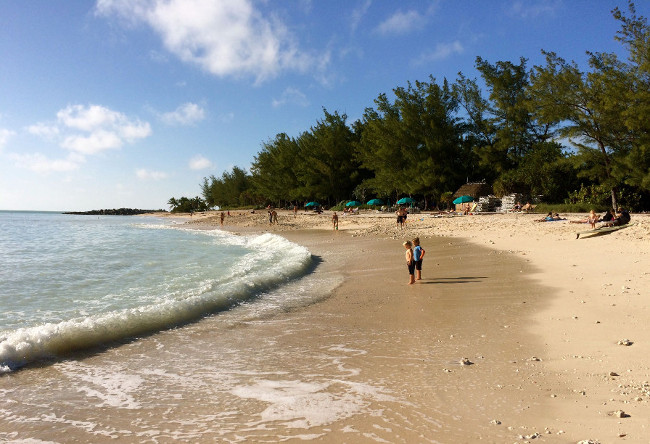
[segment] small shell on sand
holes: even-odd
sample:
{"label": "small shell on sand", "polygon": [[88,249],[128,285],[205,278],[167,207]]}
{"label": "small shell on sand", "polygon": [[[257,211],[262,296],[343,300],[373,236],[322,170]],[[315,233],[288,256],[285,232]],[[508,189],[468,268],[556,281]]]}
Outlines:
{"label": "small shell on sand", "polygon": [[623,339],[618,341],[618,345],[630,346],[634,343],[633,342],[627,339]]}
{"label": "small shell on sand", "polygon": [[458,362],[462,365],[465,365],[470,366],[468,365],[472,365],[475,363],[471,362],[468,358],[463,358]]}
{"label": "small shell on sand", "polygon": [[618,411],[611,412],[610,415],[619,418],[627,418],[631,416],[622,410],[616,410]]}

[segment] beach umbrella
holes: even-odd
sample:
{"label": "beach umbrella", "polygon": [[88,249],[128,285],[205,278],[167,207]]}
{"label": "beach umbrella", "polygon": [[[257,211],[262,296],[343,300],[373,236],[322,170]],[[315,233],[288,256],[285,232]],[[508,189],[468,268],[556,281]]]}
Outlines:
{"label": "beach umbrella", "polygon": [[371,200],[367,202],[367,205],[375,206],[378,205],[384,205],[384,202],[380,199],[371,199]]}
{"label": "beach umbrella", "polygon": [[400,205],[415,203],[415,202],[416,201],[409,197],[405,197],[397,201],[397,204]]}
{"label": "beach umbrella", "polygon": [[453,204],[460,204],[470,202],[471,202],[475,199],[471,196],[467,195],[463,195],[453,200]]}
{"label": "beach umbrella", "polygon": [[353,201],[349,201],[346,205],[346,207],[353,207],[362,205],[362,202],[361,202],[354,200]]}
{"label": "beach umbrella", "polygon": [[313,202],[309,202],[304,206],[307,207],[316,207],[320,206],[318,202],[317,202],[311,201]]}

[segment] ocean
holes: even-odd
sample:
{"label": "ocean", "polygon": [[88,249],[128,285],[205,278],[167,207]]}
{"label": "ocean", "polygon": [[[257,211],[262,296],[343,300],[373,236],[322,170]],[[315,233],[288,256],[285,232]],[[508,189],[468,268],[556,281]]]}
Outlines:
{"label": "ocean", "polygon": [[[522,305],[529,310],[537,299],[534,285],[525,280],[526,262],[453,239],[424,238],[428,261],[423,268],[423,283],[407,287],[401,240],[351,235],[341,230],[285,230],[282,237],[273,234],[235,235],[219,229],[193,229],[170,218],[66,215],[53,213],[0,212],[0,394],[0,441],[15,443],[135,443],[366,442],[417,443],[463,442],[485,439],[495,442],[513,442],[513,430],[490,423],[495,417],[506,418],[528,408],[518,389],[531,372],[514,372],[512,360],[520,356],[527,316],[521,316]],[[468,356],[476,365],[462,367],[458,360]]]}
{"label": "ocean", "polygon": [[221,230],[189,230],[170,218],[72,215],[42,212],[15,212],[1,211],[0,217],[0,373],[10,372],[29,364],[63,356],[70,352],[128,339],[192,322],[213,314],[229,310],[243,303],[258,304],[256,311],[278,309],[305,297],[304,293],[264,299],[263,295],[307,273],[312,265],[311,253],[306,249],[275,235],[237,236]]}

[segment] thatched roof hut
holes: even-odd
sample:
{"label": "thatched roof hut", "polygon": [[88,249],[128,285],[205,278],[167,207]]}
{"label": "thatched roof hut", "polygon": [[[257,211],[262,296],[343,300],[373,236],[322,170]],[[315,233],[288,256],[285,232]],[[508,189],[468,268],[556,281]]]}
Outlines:
{"label": "thatched roof hut", "polygon": [[492,194],[492,187],[483,182],[479,183],[467,183],[461,186],[453,195],[454,199],[464,195],[472,196],[476,200],[482,196],[486,196]]}

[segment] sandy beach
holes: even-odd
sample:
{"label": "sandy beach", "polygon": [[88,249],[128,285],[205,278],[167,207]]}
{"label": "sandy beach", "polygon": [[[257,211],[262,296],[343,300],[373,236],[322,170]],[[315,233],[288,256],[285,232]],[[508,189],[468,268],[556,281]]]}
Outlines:
{"label": "sandy beach", "polygon": [[[374,212],[341,216],[338,232],[332,231],[330,214],[280,212],[278,225],[269,226],[265,211],[261,214],[235,213],[224,221],[224,228],[232,231],[265,230],[279,233],[318,252],[327,238],[325,260],[339,249],[347,254],[345,279],[332,298],[310,309],[316,318],[321,313],[336,313],[339,326],[352,322],[361,338],[384,331],[395,340],[385,345],[396,355],[403,353],[420,363],[400,377],[410,395],[428,400],[430,419],[442,423],[425,429],[433,442],[466,442],[481,438],[491,442],[523,442],[543,437],[545,442],[613,441],[647,442],[650,413],[650,330],[646,321],[649,314],[647,298],[650,285],[650,216],[633,214],[633,226],[604,236],[576,239],[576,232],[589,229],[587,224],[569,223],[586,218],[583,214],[565,215],[567,221],[539,222],[540,214],[506,214],[442,217],[426,214],[410,214],[406,228],[397,228],[393,216]],[[408,287],[401,242],[419,235],[427,252],[422,281]],[[193,217],[191,223],[219,225],[218,215],[207,213]],[[477,257],[497,260],[480,270],[473,266]],[[443,359],[435,350],[442,343],[448,354]],[[466,357],[475,364],[464,367],[457,362]],[[398,441],[388,433],[381,437],[390,442]],[[320,231],[321,237],[310,234],[307,229]],[[372,316],[357,316],[367,310]]]}
{"label": "sandy beach", "polygon": [[[566,221],[538,222],[539,214],[499,214],[450,217],[426,213],[410,215],[405,228],[397,228],[394,215],[374,212],[340,216],[339,230],[332,230],[331,213],[279,211],[278,224],[269,226],[267,212],[234,211],[220,223],[220,212],[185,215],[154,214],[172,218],[179,226],[247,234],[272,232],[310,249],[314,268],[302,278],[261,295],[259,299],[178,327],[74,354],[3,376],[0,381],[3,400],[0,439],[10,442],[184,442],[467,443],[479,441],[494,443],[576,443],[647,442],[650,413],[650,332],[648,314],[650,216],[632,215],[632,226],[606,235],[576,240],[576,233],[589,227],[568,222],[585,218],[582,214],[566,215]],[[426,251],[421,281],[409,286],[402,241],[419,236]],[[308,302],[266,311],[264,300],[281,301],[288,295],[297,296],[309,292]]]}

